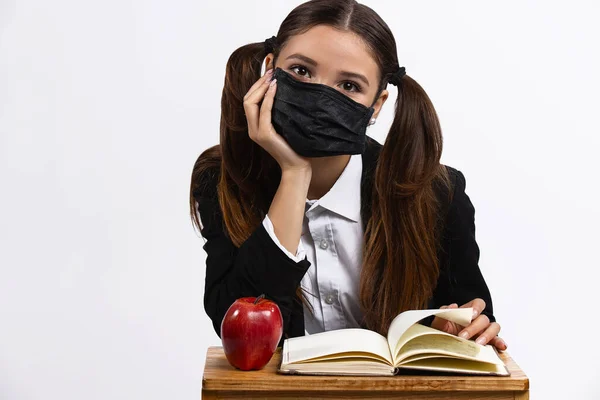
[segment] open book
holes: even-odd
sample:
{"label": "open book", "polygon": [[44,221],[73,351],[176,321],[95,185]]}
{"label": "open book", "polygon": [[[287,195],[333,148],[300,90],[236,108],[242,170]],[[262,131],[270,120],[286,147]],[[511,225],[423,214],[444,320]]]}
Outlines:
{"label": "open book", "polygon": [[278,372],[289,374],[326,375],[398,375],[402,368],[417,370],[440,371],[456,373],[494,375],[511,375],[492,345],[481,345],[472,340],[463,338],[417,323],[428,316],[436,315],[464,326],[470,324],[473,308],[458,308],[456,309],[412,310],[404,312],[395,317],[390,326],[387,338],[371,330],[352,328],[335,330],[286,339],[283,344],[282,359]]}

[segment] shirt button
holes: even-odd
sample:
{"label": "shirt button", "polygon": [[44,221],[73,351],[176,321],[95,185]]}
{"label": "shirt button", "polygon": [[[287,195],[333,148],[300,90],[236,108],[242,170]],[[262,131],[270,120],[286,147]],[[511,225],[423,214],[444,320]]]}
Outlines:
{"label": "shirt button", "polygon": [[328,245],[327,241],[324,239],[323,238],[320,242],[320,248],[323,249],[327,249]]}
{"label": "shirt button", "polygon": [[325,298],[325,302],[330,305],[333,304],[334,300],[334,296],[332,294],[328,294]]}

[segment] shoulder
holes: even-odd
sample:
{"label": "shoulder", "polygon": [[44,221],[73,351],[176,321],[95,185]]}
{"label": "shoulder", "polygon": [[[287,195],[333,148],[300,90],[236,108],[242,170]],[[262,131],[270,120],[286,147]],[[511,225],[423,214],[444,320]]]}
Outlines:
{"label": "shoulder", "polygon": [[217,195],[217,188],[221,172],[221,167],[220,146],[217,145],[210,148],[201,153],[194,164],[192,175],[190,188],[192,196],[199,202],[201,198],[206,199],[216,199]]}
{"label": "shoulder", "polygon": [[446,170],[447,180],[445,183],[442,178],[437,179],[434,184],[435,189],[439,202],[441,208],[442,214],[451,218],[456,213],[472,207],[470,200],[466,192],[466,178],[462,171],[454,167],[442,164],[442,167]]}
{"label": "shoulder", "polygon": [[459,170],[451,166],[444,165],[448,173],[450,180],[452,188],[453,193],[455,194],[458,192],[464,192],[466,187],[466,180],[464,174]]}
{"label": "shoulder", "polygon": [[197,159],[193,168],[190,186],[190,210],[194,223],[200,230],[201,234],[206,235],[215,228],[217,233],[222,227],[220,220],[222,216],[218,198],[218,185],[221,173],[220,150],[217,146],[213,146],[202,153]]}
{"label": "shoulder", "polygon": [[443,164],[440,164],[441,169],[439,174],[433,182],[433,185],[440,198],[447,197],[451,199],[456,191],[464,190],[465,180],[463,173],[459,170],[451,166]]}
{"label": "shoulder", "polygon": [[465,176],[462,171],[452,167],[445,165],[446,169],[448,173],[450,179],[452,195],[451,203],[454,205],[458,202],[465,200],[465,196],[468,200],[468,196],[466,194],[466,180]]}

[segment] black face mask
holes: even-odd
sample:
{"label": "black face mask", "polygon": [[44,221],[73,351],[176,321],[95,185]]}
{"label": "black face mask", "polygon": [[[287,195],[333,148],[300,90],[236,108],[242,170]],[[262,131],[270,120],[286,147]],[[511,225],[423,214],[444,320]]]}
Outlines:
{"label": "black face mask", "polygon": [[273,74],[273,79],[277,79],[277,88],[272,109],[272,123],[275,129],[299,155],[306,157],[320,157],[347,154],[363,154],[365,147],[367,125],[374,111],[373,107],[367,107],[351,99],[337,90],[326,85],[298,81],[280,68],[276,68]]}

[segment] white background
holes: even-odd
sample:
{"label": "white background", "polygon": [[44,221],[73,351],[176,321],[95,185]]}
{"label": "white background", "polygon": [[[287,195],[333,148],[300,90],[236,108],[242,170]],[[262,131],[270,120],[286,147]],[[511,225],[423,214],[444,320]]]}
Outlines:
{"label": "white background", "polygon": [[[187,206],[190,171],[200,151],[218,142],[220,99],[226,59],[236,47],[275,35],[280,23],[299,1],[37,1],[0,0],[0,399],[198,399],[206,348],[220,343],[202,307],[205,253],[189,219]],[[412,2],[379,0],[366,2],[386,20],[395,34],[402,66],[426,89],[438,111],[445,138],[443,162],[463,171],[476,212],[477,239],[481,249],[480,265],[493,294],[495,312],[512,356],[530,377],[532,399],[600,399],[597,333],[599,184],[597,159],[600,136],[598,117],[600,8],[595,1]],[[382,142],[391,121],[396,91],[370,134]]]}

